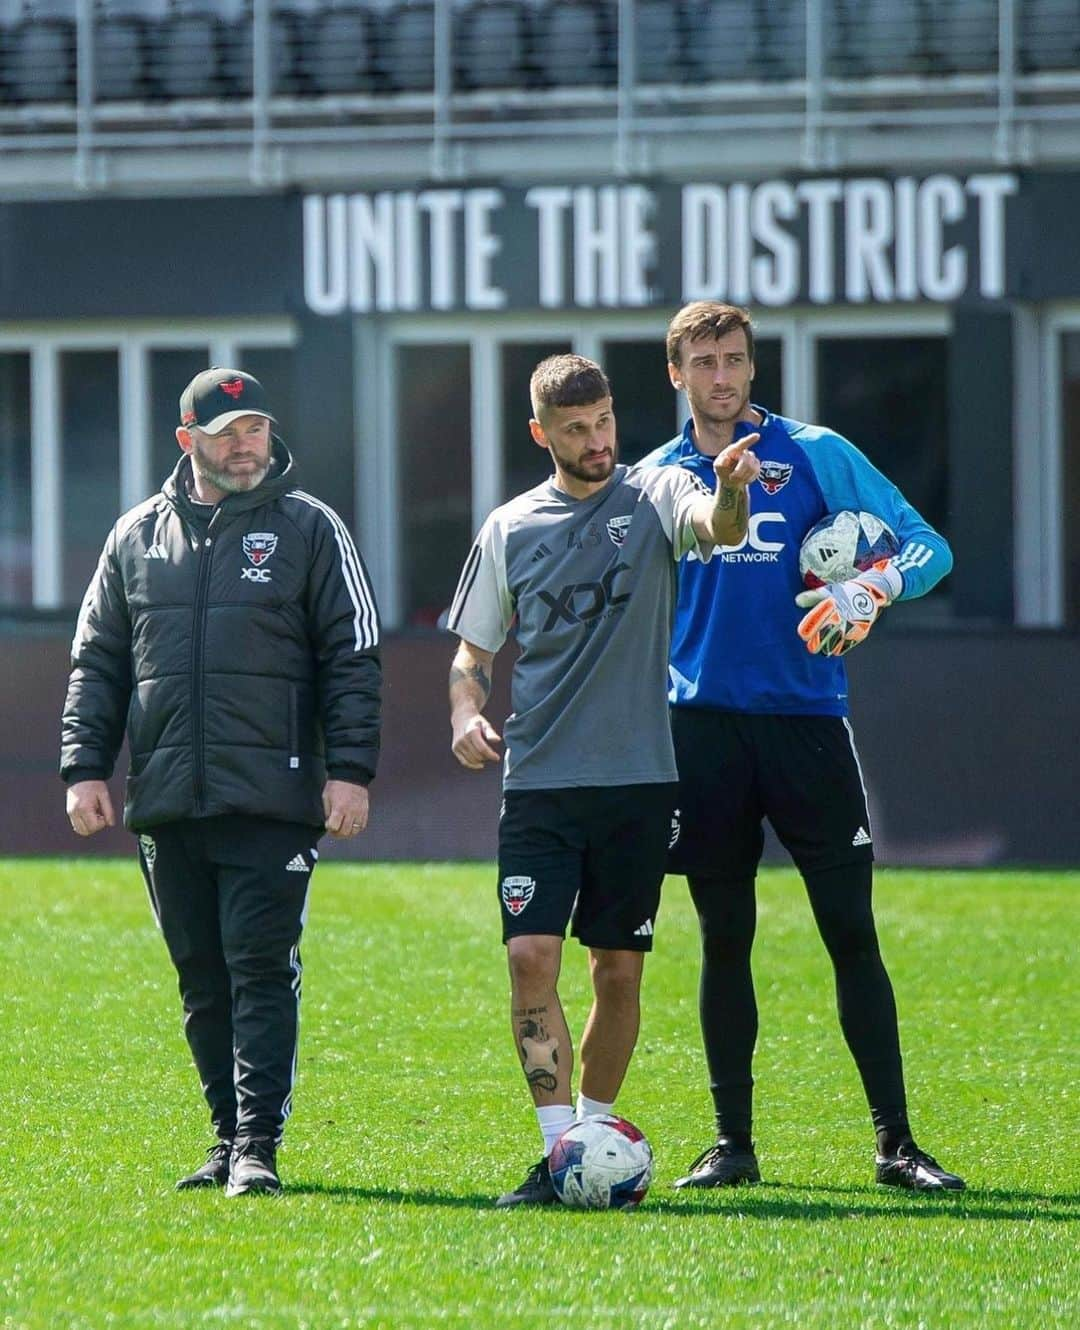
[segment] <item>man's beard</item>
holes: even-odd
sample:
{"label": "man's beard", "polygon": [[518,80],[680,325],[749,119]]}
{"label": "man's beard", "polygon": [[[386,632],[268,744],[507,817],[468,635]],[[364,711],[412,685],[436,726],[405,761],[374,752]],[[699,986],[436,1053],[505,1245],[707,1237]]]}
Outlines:
{"label": "man's beard", "polygon": [[552,455],[564,473],[574,478],[587,483],[595,483],[609,479],[613,472],[618,459],[618,449],[617,444],[612,446],[610,457],[603,471],[598,471],[595,466],[590,470],[583,465],[564,458],[552,450]]}
{"label": "man's beard", "polygon": [[225,493],[249,492],[263,482],[271,467],[269,462],[252,472],[236,475],[212,466],[197,450],[193,450],[192,461],[193,468],[202,479]]}

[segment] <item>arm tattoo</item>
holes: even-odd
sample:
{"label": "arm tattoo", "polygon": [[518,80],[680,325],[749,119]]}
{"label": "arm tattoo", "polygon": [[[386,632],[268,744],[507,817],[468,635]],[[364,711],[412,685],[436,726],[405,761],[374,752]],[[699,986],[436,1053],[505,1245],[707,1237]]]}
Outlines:
{"label": "arm tattoo", "polygon": [[453,665],[450,670],[449,681],[451,690],[456,684],[469,680],[476,684],[481,691],[484,701],[490,695],[491,681],[481,665],[475,664],[463,669]]}
{"label": "arm tattoo", "polygon": [[518,1040],[522,1064],[528,1086],[553,1094],[558,1083],[558,1044],[556,1039],[549,1037],[543,1021],[544,1008],[530,1009],[530,1013],[518,1021]]}
{"label": "arm tattoo", "polygon": [[716,504],[719,509],[727,511],[736,507],[740,491],[728,488],[721,485],[717,492]]}

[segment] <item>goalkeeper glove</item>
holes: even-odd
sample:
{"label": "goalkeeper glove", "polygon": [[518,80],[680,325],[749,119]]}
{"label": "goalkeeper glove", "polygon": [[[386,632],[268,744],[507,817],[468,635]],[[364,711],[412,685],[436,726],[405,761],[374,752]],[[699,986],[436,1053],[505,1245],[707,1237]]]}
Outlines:
{"label": "goalkeeper glove", "polygon": [[797,629],[809,652],[832,656],[841,656],[864,640],[880,614],[903,590],[902,576],[890,563],[883,561],[848,581],[828,584],[820,588],[805,591],[796,596],[796,604],[809,611],[801,620]]}

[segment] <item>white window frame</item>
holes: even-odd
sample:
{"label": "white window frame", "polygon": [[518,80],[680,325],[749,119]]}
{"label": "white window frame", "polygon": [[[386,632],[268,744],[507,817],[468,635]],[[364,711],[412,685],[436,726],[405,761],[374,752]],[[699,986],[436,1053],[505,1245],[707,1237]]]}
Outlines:
{"label": "white window frame", "polygon": [[211,363],[233,364],[239,347],[293,347],[297,341],[292,320],[259,318],[220,320],[109,320],[90,326],[80,323],[0,324],[0,352],[21,352],[30,354],[32,608],[49,611],[63,606],[63,483],[59,365],[62,352],[112,349],[118,355],[120,512],[136,504],[152,490],[148,357],[151,350],[207,346]]}
{"label": "white window frame", "polygon": [[1066,609],[1064,480],[1065,456],[1061,339],[1065,333],[1080,334],[1080,301],[1059,301],[1041,307],[1025,307],[1017,318],[1017,386],[1014,427],[1014,479],[1016,502],[1015,545],[1015,601],[1017,626],[1040,628],[1061,628],[1065,625]]}

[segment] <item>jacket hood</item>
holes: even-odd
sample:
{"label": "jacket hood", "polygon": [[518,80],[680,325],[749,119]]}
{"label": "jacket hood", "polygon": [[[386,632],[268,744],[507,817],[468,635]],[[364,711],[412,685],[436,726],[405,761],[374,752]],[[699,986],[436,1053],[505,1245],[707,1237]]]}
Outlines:
{"label": "jacket hood", "polygon": [[[220,502],[218,507],[230,513],[240,512],[257,507],[278,497],[296,486],[296,467],[290,451],[278,436],[271,435],[271,469],[262,482],[252,490],[228,494]],[[190,455],[184,453],[162,487],[162,492],[169,503],[180,512],[190,515],[192,507],[190,492],[192,481],[192,465]]]}

